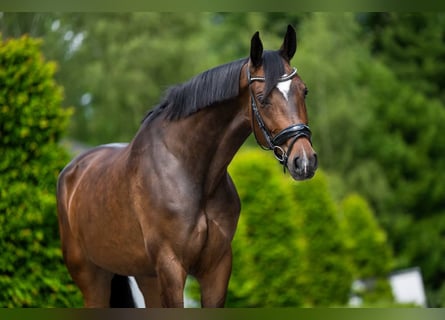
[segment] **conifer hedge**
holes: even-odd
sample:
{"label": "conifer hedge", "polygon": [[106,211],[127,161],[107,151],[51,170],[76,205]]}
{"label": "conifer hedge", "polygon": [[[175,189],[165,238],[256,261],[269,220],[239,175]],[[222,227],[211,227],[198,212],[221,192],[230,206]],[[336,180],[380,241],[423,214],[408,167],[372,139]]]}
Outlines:
{"label": "conifer hedge", "polygon": [[[392,257],[384,232],[380,227],[366,200],[358,195],[348,195],[342,203],[337,203],[328,189],[328,175],[319,169],[312,180],[294,182],[289,175],[283,175],[282,169],[271,155],[257,149],[247,149],[238,153],[231,165],[230,171],[242,201],[242,209],[237,231],[233,243],[234,260],[232,277],[230,281],[227,305],[233,307],[284,307],[345,306],[350,298],[352,280],[373,277],[385,280],[390,270]],[[391,305],[392,299],[387,282],[382,291],[374,292],[373,301],[380,299]]]}
{"label": "conifer hedge", "polygon": [[0,235],[0,307],[54,307],[75,306],[81,304],[80,295],[71,280],[62,259],[57,221],[55,192],[58,173],[69,160],[68,155],[58,143],[67,126],[71,110],[60,107],[63,97],[62,87],[53,80],[57,64],[45,61],[40,51],[41,41],[25,36],[18,39],[3,40],[0,36]]}

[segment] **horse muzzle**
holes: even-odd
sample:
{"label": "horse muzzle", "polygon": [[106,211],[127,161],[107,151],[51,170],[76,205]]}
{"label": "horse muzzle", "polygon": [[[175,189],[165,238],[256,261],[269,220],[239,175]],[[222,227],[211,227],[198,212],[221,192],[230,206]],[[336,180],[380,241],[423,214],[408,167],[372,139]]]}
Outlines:
{"label": "horse muzzle", "polygon": [[302,145],[299,151],[298,148],[294,154],[295,155],[290,155],[287,164],[287,168],[292,177],[296,180],[304,180],[312,178],[314,175],[318,166],[318,162],[317,155],[313,150],[311,146],[306,146]]}
{"label": "horse muzzle", "polygon": [[[284,171],[288,170],[292,177],[296,180],[304,180],[313,177],[317,168],[318,164],[317,156],[312,147],[311,138],[311,132],[308,126],[304,124],[296,124],[290,126],[279,133],[271,140],[271,145],[270,149],[273,150],[275,156],[282,166],[283,164]],[[284,144],[287,144],[287,150],[285,150]]]}

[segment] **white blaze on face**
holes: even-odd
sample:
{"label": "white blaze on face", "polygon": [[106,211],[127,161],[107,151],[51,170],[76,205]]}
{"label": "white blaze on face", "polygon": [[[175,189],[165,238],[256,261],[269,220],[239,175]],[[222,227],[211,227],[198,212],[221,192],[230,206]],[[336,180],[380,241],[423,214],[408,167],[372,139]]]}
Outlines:
{"label": "white blaze on face", "polygon": [[302,165],[305,176],[307,173],[309,164],[309,160],[306,153],[304,148],[302,148],[303,157],[302,158]]}
{"label": "white blaze on face", "polygon": [[290,80],[279,82],[278,81],[277,88],[283,95],[286,100],[288,100],[288,97],[290,89],[291,81],[292,81],[290,78]]}

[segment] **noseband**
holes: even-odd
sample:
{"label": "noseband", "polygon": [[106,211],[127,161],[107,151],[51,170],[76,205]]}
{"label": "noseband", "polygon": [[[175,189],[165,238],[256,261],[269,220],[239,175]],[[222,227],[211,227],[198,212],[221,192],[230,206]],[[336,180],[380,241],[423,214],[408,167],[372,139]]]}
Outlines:
{"label": "noseband", "polygon": [[[311,144],[311,132],[309,126],[302,123],[298,124],[294,124],[284,129],[273,137],[268,130],[256,104],[253,92],[250,85],[255,81],[265,82],[265,78],[256,76],[252,78],[248,67],[247,66],[247,76],[251,100],[252,113],[255,117],[252,116],[252,129],[258,144],[265,150],[272,150],[276,158],[283,166],[284,171],[286,170],[288,159],[288,155],[291,151],[295,143],[299,138],[304,137],[308,139]],[[254,117],[267,143],[267,147],[259,142],[258,138],[253,125]],[[278,79],[278,82],[288,81],[297,75],[297,71],[295,67],[289,75],[284,75]],[[280,146],[290,139],[292,139],[287,152]]]}

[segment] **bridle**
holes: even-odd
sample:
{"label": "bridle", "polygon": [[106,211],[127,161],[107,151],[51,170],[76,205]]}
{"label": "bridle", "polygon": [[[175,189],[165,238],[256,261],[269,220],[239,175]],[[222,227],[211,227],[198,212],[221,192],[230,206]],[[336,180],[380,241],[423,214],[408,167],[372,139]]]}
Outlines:
{"label": "bridle", "polygon": [[[252,130],[254,133],[255,138],[258,144],[265,150],[272,150],[276,158],[283,166],[284,171],[286,170],[288,159],[288,153],[290,153],[295,143],[299,138],[304,137],[308,139],[311,144],[311,132],[308,125],[301,123],[292,125],[284,129],[273,137],[266,126],[257,106],[252,89],[250,85],[255,81],[265,82],[265,77],[256,76],[252,77],[249,70],[249,66],[247,66],[247,76],[250,95],[251,99],[252,119]],[[264,146],[259,140],[255,131],[254,124],[254,117],[268,145]],[[297,75],[297,69],[293,68],[292,72],[286,75],[281,76],[277,81],[280,82],[288,81]],[[286,152],[281,146],[290,139],[292,140]]]}

